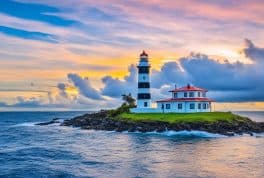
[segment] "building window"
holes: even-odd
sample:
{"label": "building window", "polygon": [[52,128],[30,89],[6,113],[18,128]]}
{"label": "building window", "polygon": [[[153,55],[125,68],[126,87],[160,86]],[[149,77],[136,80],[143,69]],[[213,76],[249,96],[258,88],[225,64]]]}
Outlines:
{"label": "building window", "polygon": [[201,95],[200,91],[199,93],[198,91],[198,97],[202,96]]}
{"label": "building window", "polygon": [[166,109],[170,109],[170,104],[166,104]]}
{"label": "building window", "polygon": [[206,103],[203,104],[203,109],[206,109]]}
{"label": "building window", "polygon": [[187,92],[184,92],[184,97],[187,97]]}
{"label": "building window", "polygon": [[178,93],[174,93],[174,98],[178,98]]}
{"label": "building window", "polygon": [[190,109],[195,109],[195,104],[193,103],[190,104]]}
{"label": "building window", "polygon": [[201,109],[201,103],[198,104],[198,109]]}
{"label": "building window", "polygon": [[144,107],[147,107],[148,105],[148,103],[146,102],[144,102]]}
{"label": "building window", "polygon": [[178,105],[178,109],[182,109],[182,103],[179,103]]}
{"label": "building window", "polygon": [[204,91],[202,94],[203,97],[206,97],[206,93]]}
{"label": "building window", "polygon": [[194,97],[194,92],[189,92],[189,97]]}

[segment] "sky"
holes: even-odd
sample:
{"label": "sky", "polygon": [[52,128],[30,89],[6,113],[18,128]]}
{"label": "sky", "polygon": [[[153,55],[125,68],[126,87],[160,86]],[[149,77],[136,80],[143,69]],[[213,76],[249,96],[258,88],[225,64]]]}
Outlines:
{"label": "sky", "polygon": [[209,90],[209,96],[217,101],[214,105],[214,110],[264,110],[264,10],[264,0],[150,0],[146,1],[136,0],[102,0],[98,1],[86,0],[65,0],[61,1],[47,0],[1,0],[0,6],[0,110],[97,110],[103,108],[114,108],[121,103],[121,95],[131,93],[136,97],[137,77],[136,65],[140,54],[144,49],[149,54],[151,65],[151,88],[153,101],[170,96],[168,92],[174,85],[181,86],[189,83]]}

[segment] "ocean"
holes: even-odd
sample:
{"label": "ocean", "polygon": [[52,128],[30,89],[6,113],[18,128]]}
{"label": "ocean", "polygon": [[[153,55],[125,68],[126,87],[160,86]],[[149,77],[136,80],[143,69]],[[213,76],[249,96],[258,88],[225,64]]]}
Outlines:
{"label": "ocean", "polygon": [[[125,178],[148,177],[152,178],[179,177],[228,177],[232,178],[253,177],[264,178],[264,134],[256,134],[252,136],[247,135],[228,137],[221,135],[204,132],[195,131],[189,132],[185,131],[177,132],[169,131],[162,133],[157,133],[153,132],[149,133],[121,133],[105,131],[82,130],[77,128],[59,126],[58,124],[43,126],[36,126],[35,123],[48,121],[54,118],[68,119],[86,113],[84,112],[0,112],[0,177],[16,177],[29,178],[34,177],[38,178],[45,177],[114,177]],[[239,112],[239,114],[247,116],[257,121],[264,121],[264,112]]]}

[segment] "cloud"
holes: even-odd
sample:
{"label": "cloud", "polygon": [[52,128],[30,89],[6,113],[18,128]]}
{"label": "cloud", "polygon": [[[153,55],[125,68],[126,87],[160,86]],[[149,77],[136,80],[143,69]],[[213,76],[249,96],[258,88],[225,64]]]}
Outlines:
{"label": "cloud", "polygon": [[7,107],[7,104],[4,102],[0,102],[0,107]]}
{"label": "cloud", "polygon": [[245,55],[245,56],[249,58],[253,61],[258,63],[262,63],[263,65],[264,61],[264,48],[260,48],[255,46],[251,40],[247,39],[245,39],[246,49],[245,47],[243,51]]}
{"label": "cloud", "polygon": [[220,91],[229,90],[248,90],[254,88],[255,76],[251,75],[255,67],[250,64],[244,64],[239,62],[233,63],[226,61],[222,63],[208,57],[209,56],[198,54],[191,54],[190,56],[186,57],[180,59],[180,63],[183,68],[185,72],[189,77],[191,83],[213,90],[222,90]]}
{"label": "cloud", "polygon": [[37,108],[41,106],[41,105],[40,101],[36,98],[34,97],[27,99],[23,98],[25,97],[18,96],[16,99],[17,101],[16,103],[12,105],[12,107],[16,107],[31,108]]}
{"label": "cloud", "polygon": [[92,87],[88,78],[83,78],[77,74],[71,73],[69,73],[68,76],[68,78],[73,85],[79,90],[80,94],[86,96],[84,97],[90,98],[95,100],[99,100],[103,99],[103,98],[97,90]]}
{"label": "cloud", "polygon": [[[190,83],[197,86],[209,89],[212,97],[218,101],[233,102],[260,101],[264,101],[264,93],[262,92],[264,89],[264,70],[263,72],[264,64],[264,49],[255,46],[251,41],[246,39],[246,48],[243,49],[242,53],[255,63],[251,64],[238,62],[232,63],[227,60],[221,62],[206,55],[201,54],[191,53],[189,56],[180,58],[177,62],[170,62],[164,63],[160,70],[153,70],[151,77],[151,85],[154,98],[166,96],[170,98],[169,93],[163,92],[167,89],[175,85],[180,86]],[[137,71],[134,65],[129,67],[129,75],[122,80],[107,76],[102,79],[105,86],[102,90],[102,94],[112,97],[119,97],[121,94],[131,92],[135,96],[136,94],[137,78]]]}
{"label": "cloud", "polygon": [[129,75],[124,77],[122,80],[118,79],[119,78],[114,78],[111,76],[106,76],[102,78],[102,83],[103,81],[104,86],[101,90],[102,95],[103,95],[115,98],[121,98],[121,95],[124,94],[133,93],[134,95],[136,90],[137,76],[137,69],[135,65],[130,65],[128,71],[129,69]]}
{"label": "cloud", "polygon": [[[227,60],[223,61],[219,61],[206,55],[198,53],[192,53],[188,56],[182,57],[174,61],[164,63],[159,70],[152,70],[151,77],[152,97],[153,101],[167,97],[171,97],[169,91],[176,83],[177,87],[190,83],[196,86],[209,89],[209,96],[219,102],[247,102],[264,101],[264,84],[264,70],[263,72],[264,64],[264,48],[258,47],[251,41],[247,39],[245,41],[246,46],[242,51],[243,55],[250,59],[253,63],[246,63],[236,62],[232,63]],[[57,87],[60,96],[62,96],[69,101],[67,103],[66,101],[51,97],[51,93],[49,93],[50,99],[48,103],[44,103],[40,100],[35,98],[30,98],[28,99],[17,97],[17,103],[11,106],[22,107],[56,107],[84,108],[86,107],[99,109],[102,108],[114,107],[121,103],[121,95],[131,93],[132,93],[135,98],[137,91],[137,69],[135,65],[130,65],[128,68],[128,75],[120,79],[107,75],[101,78],[103,86],[100,90],[91,84],[89,78],[84,78],[77,74],[71,73],[68,74],[69,83],[58,83]],[[67,97],[69,96],[66,91],[68,85],[72,85],[79,90],[79,95],[74,97]],[[8,106],[4,103],[0,103],[0,106],[4,107]]]}
{"label": "cloud", "polygon": [[30,3],[23,3],[11,0],[6,0],[1,3],[0,10],[0,12],[13,16],[21,18],[39,21],[41,21],[52,24],[52,25],[63,26],[69,26],[78,22],[71,20],[62,18],[55,15],[51,15],[51,14],[55,14],[60,12],[58,8],[57,8],[42,4]]}
{"label": "cloud", "polygon": [[59,83],[58,82],[57,87],[59,91],[59,95],[65,98],[69,97],[68,96],[67,92],[66,91],[66,84],[62,83]]}
{"label": "cloud", "polygon": [[181,85],[185,84],[188,79],[188,75],[181,69],[179,64],[176,62],[168,62],[164,64],[163,65],[160,70],[152,70],[151,83],[151,87],[155,88],[159,88],[166,84],[168,85],[172,85],[176,84]]}
{"label": "cloud", "polygon": [[57,43],[57,37],[54,35],[49,34],[40,32],[36,32],[28,31],[23,30],[9,27],[1,26],[0,27],[0,32],[10,36],[18,37],[24,39],[37,40],[47,42],[53,43]]}

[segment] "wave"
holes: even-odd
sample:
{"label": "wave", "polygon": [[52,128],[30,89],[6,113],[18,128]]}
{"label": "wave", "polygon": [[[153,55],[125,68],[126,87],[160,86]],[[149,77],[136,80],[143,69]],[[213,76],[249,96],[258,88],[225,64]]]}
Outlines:
{"label": "wave", "polygon": [[35,125],[39,122],[24,122],[26,123],[22,123],[13,125],[13,127],[30,127],[37,126]]}
{"label": "wave", "polygon": [[253,133],[253,137],[254,136],[257,138],[263,138],[264,137],[264,133]]}
{"label": "wave", "polygon": [[185,130],[179,131],[167,130],[169,131],[159,132],[155,132],[157,131],[142,133],[144,132],[130,132],[126,131],[122,133],[129,133],[144,134],[155,135],[159,135],[171,137],[173,136],[178,137],[190,137],[207,138],[220,138],[227,137],[227,136],[219,134],[210,133],[205,131],[201,131],[195,130],[189,131]]}
{"label": "wave", "polygon": [[[40,126],[38,124],[42,123],[40,122],[24,122],[26,123],[21,123],[13,125],[13,127],[27,127]],[[53,123],[46,125],[49,126],[47,125],[59,126],[61,123],[61,121],[57,122],[59,123]]]}

